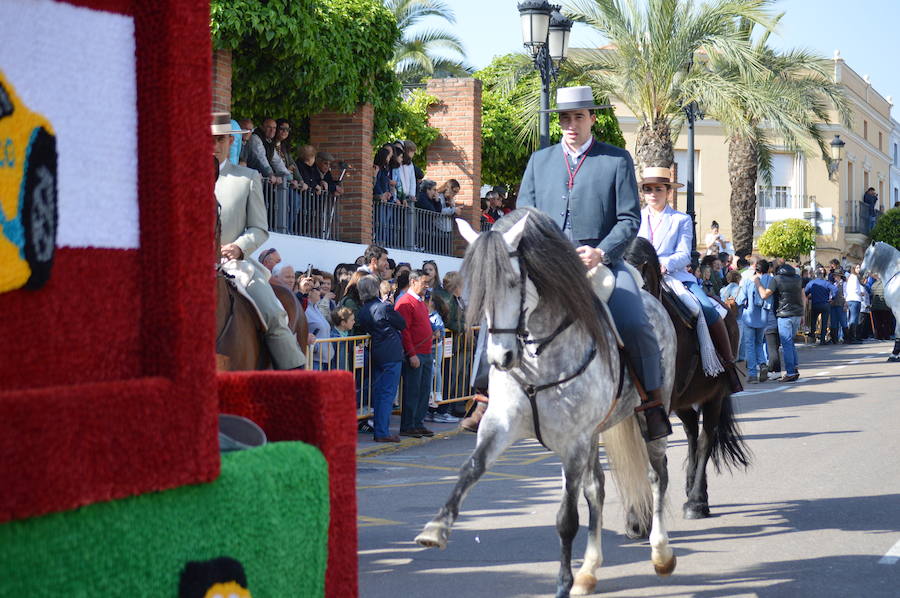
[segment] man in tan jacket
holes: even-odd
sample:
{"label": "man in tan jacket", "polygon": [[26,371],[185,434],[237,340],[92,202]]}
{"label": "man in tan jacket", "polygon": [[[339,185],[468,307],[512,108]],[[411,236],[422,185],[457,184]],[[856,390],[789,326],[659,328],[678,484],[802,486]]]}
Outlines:
{"label": "man in tan jacket", "polygon": [[275,296],[269,283],[270,271],[249,256],[268,239],[267,218],[261,187],[260,174],[254,170],[232,164],[228,159],[233,134],[243,131],[231,131],[230,116],[226,113],[215,113],[213,117],[214,155],[219,160],[220,172],[215,188],[215,195],[221,207],[221,255],[227,260],[244,260],[250,265],[253,276],[246,289],[257,305],[267,323],[265,338],[275,369],[287,370],[297,368],[305,364],[305,357],[298,346],[295,335],[287,328],[288,317],[282,305]]}

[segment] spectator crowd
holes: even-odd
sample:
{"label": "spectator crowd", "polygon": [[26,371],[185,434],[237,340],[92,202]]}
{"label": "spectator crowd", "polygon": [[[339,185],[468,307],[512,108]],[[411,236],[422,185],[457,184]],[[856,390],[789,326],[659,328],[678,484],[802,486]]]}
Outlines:
{"label": "spectator crowd", "polygon": [[[341,263],[331,272],[310,268],[302,272],[283,262],[277,249],[269,248],[259,253],[259,260],[272,274],[270,283],[289,287],[300,302],[307,319],[311,360],[306,367],[317,370],[342,369],[356,372],[359,404],[371,403],[374,413],[372,429],[378,442],[398,442],[400,436],[422,437],[434,435],[425,425],[427,421],[454,423],[460,419],[451,413],[452,405],[442,399],[468,395],[468,363],[471,352],[465,340],[466,327],[461,275],[456,271],[447,272],[442,278],[435,261],[425,261],[420,269],[413,269],[410,263],[395,264],[385,248],[372,244],[353,264]],[[371,337],[363,354],[364,368],[358,368],[352,345],[340,340],[363,335]],[[393,405],[398,398],[402,400],[402,417],[399,435],[390,433],[388,426]],[[459,340],[449,347],[450,360],[443,344],[446,330]],[[371,367],[371,392],[361,371]],[[398,394],[402,380],[403,392]]]}
{"label": "spectator crowd", "polygon": [[826,266],[816,265],[815,269],[793,265],[780,258],[768,259],[755,255],[748,255],[733,262],[733,256],[720,250],[730,246],[713,221],[712,232],[706,237],[707,255],[703,257],[695,274],[707,294],[719,298],[737,316],[741,336],[739,360],[746,361],[749,384],[763,382],[785,370],[778,380],[790,382],[799,378],[794,340],[799,333],[805,334],[808,342],[820,345],[835,344],[857,344],[868,338],[883,340],[893,337],[894,318],[884,299],[883,282],[875,275],[860,279],[860,267],[834,258]]}

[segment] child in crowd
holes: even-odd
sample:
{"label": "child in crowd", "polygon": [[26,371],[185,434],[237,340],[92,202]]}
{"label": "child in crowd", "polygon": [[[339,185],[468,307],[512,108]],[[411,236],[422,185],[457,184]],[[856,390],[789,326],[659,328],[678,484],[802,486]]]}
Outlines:
{"label": "child in crowd", "polygon": [[[332,311],[329,315],[332,323],[331,338],[340,339],[348,337],[355,324],[355,316],[352,310],[346,307],[340,307]],[[332,367],[341,370],[353,371],[353,363],[352,361],[354,353],[351,349],[351,341],[334,341],[336,348],[336,353]]]}
{"label": "child in crowd", "polygon": [[433,390],[429,404],[428,413],[425,417],[426,421],[441,423],[456,423],[460,420],[450,414],[448,405],[438,405],[443,399],[443,366],[443,343],[445,335],[445,328],[444,319],[447,315],[448,307],[444,301],[431,290],[427,290],[424,298],[429,310],[429,317],[436,345],[435,362],[432,372],[432,386]]}

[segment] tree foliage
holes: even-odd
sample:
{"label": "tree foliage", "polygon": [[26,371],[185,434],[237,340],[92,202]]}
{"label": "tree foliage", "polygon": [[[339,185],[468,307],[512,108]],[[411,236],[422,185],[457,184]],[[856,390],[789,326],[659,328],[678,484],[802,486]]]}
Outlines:
{"label": "tree foliage", "polygon": [[758,241],[759,252],[765,256],[778,257],[798,261],[801,255],[808,254],[815,246],[815,230],[812,224],[802,219],[785,219],[769,226]]}
{"label": "tree foliage", "polygon": [[215,49],[232,49],[233,110],[236,115],[253,117],[257,121],[266,116],[283,117],[298,123],[310,115],[328,109],[351,114],[360,103],[371,102],[375,108],[377,132],[396,127],[397,105],[400,101],[400,82],[390,66],[395,44],[400,38],[399,26],[390,11],[378,0],[211,0],[211,29]]}
{"label": "tree foliage", "polygon": [[412,140],[416,145],[418,150],[412,162],[424,170],[427,160],[426,156],[428,148],[440,134],[440,130],[427,124],[429,106],[439,102],[439,98],[429,94],[423,89],[414,89],[407,99],[394,106],[395,112],[390,115],[389,119],[391,126],[377,133],[374,142],[376,149],[383,144],[397,140]]}
{"label": "tree foliage", "polygon": [[900,249],[900,208],[892,208],[884,213],[877,221],[871,233],[872,241],[881,241],[889,244],[896,248]]}
{"label": "tree foliage", "polygon": [[[510,54],[503,56],[495,57],[489,66],[475,73],[475,77],[483,81],[482,106],[482,178],[484,183],[514,188],[518,186],[532,152],[538,149],[539,143],[537,111],[532,113],[531,103],[536,94],[540,94],[541,84],[539,75],[533,68],[530,58],[524,54]],[[621,147],[626,145],[612,110],[597,111],[597,119],[592,132],[598,140]],[[558,142],[562,134],[556,114],[551,114],[550,127],[551,142]],[[578,85],[578,79],[561,76],[555,86]],[[597,103],[602,103],[605,98],[597,98]]]}

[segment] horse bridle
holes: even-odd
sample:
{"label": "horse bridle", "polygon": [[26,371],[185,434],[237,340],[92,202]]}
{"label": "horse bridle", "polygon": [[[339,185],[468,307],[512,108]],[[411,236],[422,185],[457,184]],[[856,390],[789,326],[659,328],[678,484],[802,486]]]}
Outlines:
{"label": "horse bridle", "polygon": [[526,328],[525,313],[527,269],[519,251],[512,251],[507,254],[510,259],[519,258],[520,282],[520,292],[519,315],[516,328],[488,328],[488,334],[514,334],[520,351],[524,351],[526,345],[538,345],[533,355],[535,357],[539,356],[549,344],[570,326],[574,323],[570,316],[566,315],[554,332],[542,339],[530,339]]}

